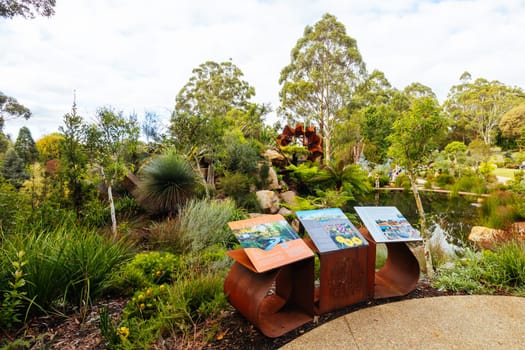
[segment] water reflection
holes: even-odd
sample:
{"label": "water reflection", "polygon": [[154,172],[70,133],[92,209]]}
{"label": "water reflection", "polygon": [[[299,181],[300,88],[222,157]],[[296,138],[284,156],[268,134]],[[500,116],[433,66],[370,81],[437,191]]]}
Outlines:
{"label": "water reflection", "polygon": [[[467,239],[472,226],[479,225],[480,219],[479,209],[475,205],[477,198],[466,196],[456,196],[451,198],[448,194],[427,192],[421,192],[423,205],[427,219],[427,224],[431,233],[435,233],[437,237],[443,237],[446,242],[455,246],[463,247],[469,243]],[[419,228],[419,219],[413,194],[409,191],[377,191],[380,193],[372,193],[369,197],[357,202],[353,203],[347,208],[348,212],[354,212],[353,206],[395,206],[407,219],[414,227]]]}

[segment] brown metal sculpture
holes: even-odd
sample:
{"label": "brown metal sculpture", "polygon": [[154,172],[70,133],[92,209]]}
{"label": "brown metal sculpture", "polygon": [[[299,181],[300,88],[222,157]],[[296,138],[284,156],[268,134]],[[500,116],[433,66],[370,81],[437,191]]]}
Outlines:
{"label": "brown metal sculpture", "polygon": [[281,147],[288,146],[296,140],[300,141],[302,145],[308,149],[309,153],[307,160],[311,161],[315,161],[323,157],[322,141],[322,137],[316,133],[315,126],[310,126],[305,129],[303,124],[299,123],[294,128],[288,125],[285,126],[282,132],[276,139],[277,144]]}
{"label": "brown metal sculpture", "polygon": [[405,242],[395,242],[385,243],[387,250],[387,259],[382,268],[377,271],[375,270],[376,254],[376,246],[377,244],[366,229],[363,228],[359,230],[367,240],[369,244],[368,263],[368,273],[367,271],[369,296],[375,299],[402,296],[407,294],[414,290],[419,279],[420,269],[418,261],[410,249]]}
{"label": "brown metal sculpture", "polygon": [[247,268],[244,263],[247,258],[242,249],[227,252],[235,261],[224,282],[224,291],[229,301],[238,311],[258,328],[265,335],[269,337],[278,337],[312,320],[314,315],[314,282],[313,277],[314,261],[313,257],[262,273],[257,273]]}

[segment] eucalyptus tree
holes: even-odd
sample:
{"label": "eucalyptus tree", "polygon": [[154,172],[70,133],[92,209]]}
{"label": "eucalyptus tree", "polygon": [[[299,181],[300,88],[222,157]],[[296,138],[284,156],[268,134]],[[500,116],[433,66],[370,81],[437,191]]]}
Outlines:
{"label": "eucalyptus tree", "polygon": [[[244,80],[242,71],[230,61],[219,63],[208,61],[193,70],[192,75],[188,82],[178,93],[174,110],[171,117],[170,130],[173,143],[179,152],[184,152],[194,155],[199,162],[204,161],[212,171],[214,160],[224,147],[223,136],[226,131],[239,127],[247,136],[262,125],[263,116],[269,111],[265,105],[258,106],[249,100],[255,95],[255,90],[248,82]],[[213,176],[208,176],[208,183],[213,185]],[[214,173],[208,171],[209,175]]]}
{"label": "eucalyptus tree", "polygon": [[5,120],[16,118],[20,117],[26,119],[26,120],[30,118],[32,114],[28,108],[21,104],[14,98],[6,95],[0,91],[0,132],[3,128]]}
{"label": "eucalyptus tree", "polygon": [[[420,227],[423,238],[428,238],[424,210],[417,186],[417,178],[418,170],[427,163],[426,162],[441,140],[445,133],[447,124],[440,107],[438,101],[430,96],[426,96],[412,99],[410,109],[400,114],[402,115],[393,123],[393,133],[388,137],[391,143],[389,152],[394,161],[404,169],[410,181],[420,219]],[[426,240],[425,242],[425,259],[427,268],[427,272],[431,277],[433,273],[432,262]]]}
{"label": "eucalyptus tree", "polygon": [[219,140],[226,127],[226,115],[233,110],[247,112],[252,104],[248,101],[256,94],[254,89],[247,81],[242,80],[243,74],[241,70],[231,62],[225,62],[219,63],[208,61],[193,70],[191,79],[178,93],[174,110],[172,114],[170,129],[176,145],[180,148],[190,148],[196,145],[210,145]]}
{"label": "eucalyptus tree", "polygon": [[8,18],[12,18],[16,16],[21,16],[25,18],[34,18],[36,14],[47,17],[54,15],[54,8],[56,4],[56,0],[0,0],[0,17]]}
{"label": "eucalyptus tree", "polygon": [[452,126],[463,132],[463,142],[467,143],[476,138],[481,138],[487,145],[493,145],[497,129],[504,114],[513,108],[520,104],[525,103],[525,93],[521,88],[508,86],[496,80],[490,81],[483,78],[479,78],[472,82],[470,74],[464,73],[461,78],[461,83],[452,87],[444,104],[445,110],[448,114],[452,122]]}
{"label": "eucalyptus tree", "polygon": [[115,112],[112,108],[106,107],[98,109],[95,122],[85,128],[87,149],[90,157],[90,161],[98,170],[101,178],[106,188],[110,207],[112,226],[112,231],[115,239],[117,235],[117,224],[112,189],[116,181],[124,177],[131,169],[129,169],[129,156],[136,148],[140,130],[135,116],[124,117],[122,112]]}
{"label": "eucalyptus tree", "polygon": [[503,136],[511,139],[518,140],[521,138],[525,125],[525,102],[513,108],[503,115],[501,119],[499,124],[499,128]]}
{"label": "eucalyptus tree", "polygon": [[279,82],[282,86],[280,93],[280,114],[287,117],[289,122],[298,121],[308,123],[313,122],[318,126],[320,133],[323,137],[324,157],[326,162],[330,161],[332,150],[331,143],[334,129],[342,111],[349,102],[356,88],[362,80],[365,74],[365,65],[357,47],[356,40],[347,35],[345,27],[333,15],[325,14],[322,19],[313,26],[307,26],[302,37],[298,40],[291,53],[291,63],[282,69]]}

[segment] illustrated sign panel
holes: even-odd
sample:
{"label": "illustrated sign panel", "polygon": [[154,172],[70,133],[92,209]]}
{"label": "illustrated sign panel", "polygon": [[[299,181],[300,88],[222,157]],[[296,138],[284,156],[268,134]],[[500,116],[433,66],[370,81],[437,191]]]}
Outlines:
{"label": "illustrated sign panel", "polygon": [[296,214],[311,238],[320,253],[368,245],[367,241],[363,237],[342,211],[340,208],[329,208],[316,210],[298,211]]}
{"label": "illustrated sign panel", "polygon": [[396,207],[354,207],[357,213],[372,236],[377,243],[416,241],[421,241],[422,239],[418,230],[415,229],[399,211]]}
{"label": "illustrated sign panel", "polygon": [[239,221],[229,222],[228,225],[240,243],[257,272],[263,272],[301,260],[313,256],[313,252],[291,227],[282,215],[277,214],[275,215],[266,215],[254,218]]}

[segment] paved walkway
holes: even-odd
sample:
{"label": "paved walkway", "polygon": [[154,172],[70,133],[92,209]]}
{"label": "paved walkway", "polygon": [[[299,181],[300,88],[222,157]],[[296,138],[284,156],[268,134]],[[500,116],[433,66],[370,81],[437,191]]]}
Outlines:
{"label": "paved walkway", "polygon": [[430,298],[413,299],[385,304],[356,311],[322,325],[312,330],[282,347],[281,350],[354,349],[364,350],[373,349],[389,350],[394,349],[457,349],[465,350],[472,349],[525,349],[525,298],[500,296],[446,296]]}

